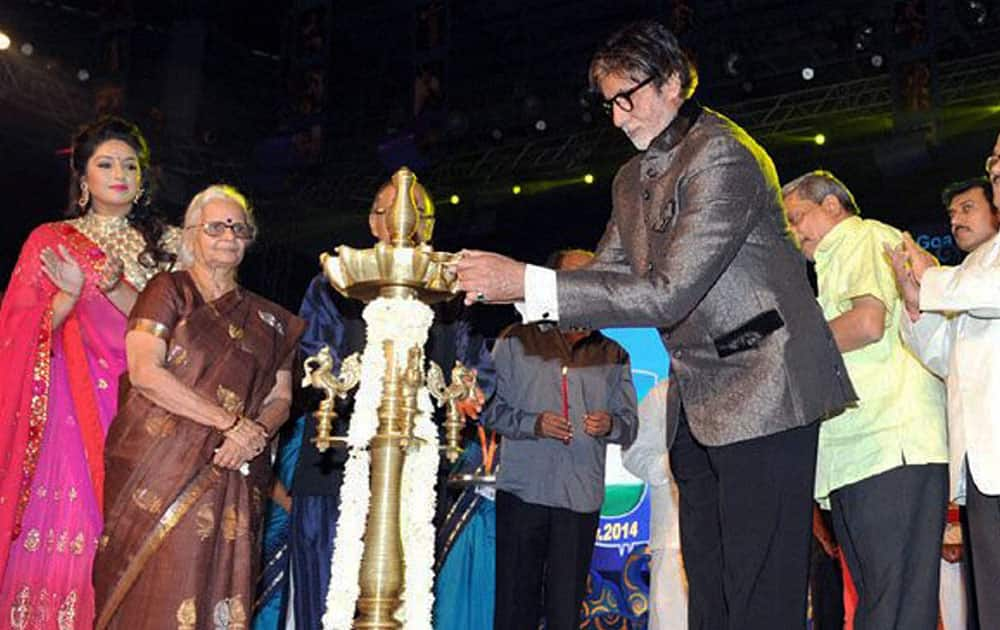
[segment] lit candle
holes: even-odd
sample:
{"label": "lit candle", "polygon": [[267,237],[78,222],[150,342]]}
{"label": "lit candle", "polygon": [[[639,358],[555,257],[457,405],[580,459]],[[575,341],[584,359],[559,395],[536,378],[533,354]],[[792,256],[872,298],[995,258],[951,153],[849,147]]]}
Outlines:
{"label": "lit candle", "polygon": [[568,383],[568,368],[564,365],[561,369],[561,385],[562,407],[562,414],[564,418],[569,419]]}

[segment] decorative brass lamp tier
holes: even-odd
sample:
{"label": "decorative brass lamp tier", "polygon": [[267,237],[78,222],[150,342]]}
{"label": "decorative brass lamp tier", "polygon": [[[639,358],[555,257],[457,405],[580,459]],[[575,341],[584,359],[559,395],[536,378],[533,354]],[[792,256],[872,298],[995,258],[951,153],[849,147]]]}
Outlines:
{"label": "decorative brass lamp tier", "polygon": [[321,254],[320,261],[332,286],[344,296],[367,302],[379,296],[396,297],[410,296],[429,304],[452,299],[456,294],[456,276],[448,266],[458,258],[458,253],[436,252],[426,243],[413,247],[399,247],[380,242],[372,248],[356,249],[342,245],[335,248],[336,256]]}
{"label": "decorative brass lamp tier", "polygon": [[355,249],[342,245],[335,248],[336,255],[322,254],[319,260],[332,286],[344,296],[368,302],[377,297],[411,297],[428,304],[451,299],[458,293],[456,273],[448,265],[457,260],[458,254],[434,251],[429,242],[432,234],[433,220],[433,208],[429,199],[417,200],[416,176],[404,166],[391,177],[398,194],[392,208],[387,212],[386,221],[390,237],[389,242],[380,242],[368,249]]}

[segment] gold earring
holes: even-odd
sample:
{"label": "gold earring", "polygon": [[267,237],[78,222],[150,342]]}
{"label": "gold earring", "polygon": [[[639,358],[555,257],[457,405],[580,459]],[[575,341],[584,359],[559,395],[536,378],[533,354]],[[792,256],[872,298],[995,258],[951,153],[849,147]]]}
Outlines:
{"label": "gold earring", "polygon": [[79,207],[85,209],[89,203],[90,197],[89,189],[85,181],[81,181],[80,186],[80,194],[77,204],[78,202]]}

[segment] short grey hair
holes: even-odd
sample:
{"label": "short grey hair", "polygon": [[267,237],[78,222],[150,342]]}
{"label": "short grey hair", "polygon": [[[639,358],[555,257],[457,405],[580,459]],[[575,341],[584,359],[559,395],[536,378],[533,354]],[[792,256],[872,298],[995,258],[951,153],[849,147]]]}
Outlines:
{"label": "short grey hair", "polygon": [[860,215],[860,210],[853,195],[847,187],[829,171],[823,170],[816,170],[800,176],[784,185],[781,191],[784,198],[793,194],[820,205],[827,195],[833,195],[841,204],[844,209],[855,215]]}
{"label": "short grey hair", "polygon": [[698,74],[696,66],[685,52],[674,34],[665,26],[654,20],[642,20],[625,26],[610,36],[593,55],[589,68],[590,89],[598,93],[600,80],[609,74],[618,73],[637,82],[651,77],[655,86],[660,87],[676,73],[681,88],[680,94],[683,99],[691,98],[698,84]]}
{"label": "short grey hair", "polygon": [[232,201],[238,204],[243,210],[246,222],[256,231],[256,225],[253,212],[245,196],[239,190],[232,186],[224,184],[214,184],[197,193],[189,204],[185,212],[183,224],[184,232],[178,254],[178,261],[182,268],[190,268],[194,261],[189,227],[196,226],[200,223],[205,206],[212,201],[225,200]]}

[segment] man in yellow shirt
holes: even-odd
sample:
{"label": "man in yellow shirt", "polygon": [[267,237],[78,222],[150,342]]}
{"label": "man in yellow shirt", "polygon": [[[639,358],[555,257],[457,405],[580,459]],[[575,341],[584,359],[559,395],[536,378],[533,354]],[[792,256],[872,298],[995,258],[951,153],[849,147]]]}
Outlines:
{"label": "man in yellow shirt", "polygon": [[815,499],[832,512],[834,529],[858,592],[855,628],[933,630],[937,627],[940,546],[945,522],[948,489],[946,420],[943,384],[925,368],[901,341],[899,330],[902,302],[883,245],[896,246],[901,240],[901,232],[883,223],[860,218],[857,204],[849,190],[829,172],[815,170],[785,185],[782,190],[789,225],[806,257],[815,262],[820,302],[860,401],[821,425],[817,455]]}

